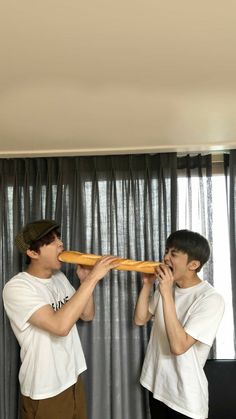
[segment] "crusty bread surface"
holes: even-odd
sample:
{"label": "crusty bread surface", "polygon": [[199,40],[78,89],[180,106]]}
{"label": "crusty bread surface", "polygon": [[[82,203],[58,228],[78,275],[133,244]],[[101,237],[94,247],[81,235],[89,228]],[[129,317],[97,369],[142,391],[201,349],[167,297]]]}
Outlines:
{"label": "crusty bread surface", "polygon": [[[134,271],[146,273],[151,274],[155,273],[155,269],[161,262],[149,261],[139,261],[128,259],[122,258],[118,258],[120,263],[115,269],[119,270]],[[89,266],[93,266],[102,256],[91,254],[81,253],[77,251],[63,251],[58,257],[61,262],[64,262]]]}

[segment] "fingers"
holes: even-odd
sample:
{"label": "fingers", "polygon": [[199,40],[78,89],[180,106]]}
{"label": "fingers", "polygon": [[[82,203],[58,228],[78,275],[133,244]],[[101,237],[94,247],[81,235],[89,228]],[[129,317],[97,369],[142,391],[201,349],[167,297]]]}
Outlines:
{"label": "fingers", "polygon": [[99,259],[94,266],[93,270],[99,270],[97,269],[104,271],[104,273],[108,272],[109,270],[114,269],[120,264],[121,259],[116,256],[106,255],[108,256],[104,256]]}
{"label": "fingers", "polygon": [[81,283],[86,279],[90,272],[91,272],[92,268],[91,266],[87,266],[78,264],[76,268],[76,273],[79,278]]}
{"label": "fingers", "polygon": [[172,275],[172,273],[168,265],[163,264],[159,264],[161,265],[157,266],[155,270],[158,276],[168,275]]}
{"label": "fingers", "polygon": [[91,270],[92,268],[92,266],[78,264],[76,268],[78,270]]}
{"label": "fingers", "polygon": [[143,283],[144,284],[150,284],[152,285],[155,281],[157,279],[157,275],[156,273],[154,274],[149,274],[143,273],[141,276]]}
{"label": "fingers", "polygon": [[108,266],[111,265],[113,267],[118,266],[120,264],[121,258],[119,258],[116,256],[107,255],[102,257],[96,262],[96,265],[101,264],[99,265],[104,265]]}
{"label": "fingers", "polygon": [[99,280],[101,279],[112,269],[117,267],[120,263],[120,258],[113,256],[107,255],[109,256],[104,256],[99,259],[94,266],[91,272],[90,277],[97,279],[95,280]]}
{"label": "fingers", "polygon": [[156,268],[157,278],[161,287],[165,284],[165,286],[171,286],[172,288],[173,282],[173,275],[171,270],[167,265],[163,264],[161,264]]}

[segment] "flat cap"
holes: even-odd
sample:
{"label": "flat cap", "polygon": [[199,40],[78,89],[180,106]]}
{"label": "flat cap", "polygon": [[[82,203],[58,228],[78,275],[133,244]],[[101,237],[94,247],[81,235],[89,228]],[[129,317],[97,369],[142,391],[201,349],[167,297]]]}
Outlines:
{"label": "flat cap", "polygon": [[21,253],[26,253],[27,249],[29,249],[31,244],[36,241],[42,238],[43,237],[51,231],[60,227],[60,225],[54,220],[41,219],[27,224],[26,225],[17,235],[15,238],[15,243],[18,249]]}

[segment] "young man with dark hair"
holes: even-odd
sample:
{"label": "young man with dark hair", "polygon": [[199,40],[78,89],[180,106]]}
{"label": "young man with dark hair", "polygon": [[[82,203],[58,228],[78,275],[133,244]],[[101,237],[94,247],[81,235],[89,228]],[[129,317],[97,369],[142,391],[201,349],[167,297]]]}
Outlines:
{"label": "young man with dark hair", "polygon": [[[152,330],[142,370],[140,382],[150,393],[150,410],[152,419],[186,418],[203,419],[208,418],[208,384],[203,368],[214,340],[216,333],[224,312],[224,302],[222,298],[208,282],[201,280],[197,274],[209,258],[210,248],[206,239],[199,234],[188,230],[179,230],[170,235],[166,242],[166,249],[163,263],[156,270],[157,277],[153,275],[143,275],[143,285],[136,306],[134,320],[137,325],[144,325],[153,317]],[[158,285],[150,300],[150,296],[156,279],[158,279]]]}
{"label": "young man with dark hair", "polygon": [[3,292],[4,305],[14,333],[21,348],[21,365],[19,375],[21,391],[21,419],[87,419],[86,405],[81,378],[81,373],[87,368],[76,324],[77,319],[92,320],[95,312],[93,297],[93,292],[97,283],[113,268],[117,266],[116,257],[110,256],[102,257],[91,270],[78,265],[76,272],[80,279],[81,284],[76,292],[66,277],[61,271],[61,263],[57,258],[63,250],[63,245],[58,230],[59,224],[52,220],[39,220],[26,225],[16,237],[15,242],[20,252],[26,255],[28,259],[28,265],[26,270],[17,274],[5,286]]}

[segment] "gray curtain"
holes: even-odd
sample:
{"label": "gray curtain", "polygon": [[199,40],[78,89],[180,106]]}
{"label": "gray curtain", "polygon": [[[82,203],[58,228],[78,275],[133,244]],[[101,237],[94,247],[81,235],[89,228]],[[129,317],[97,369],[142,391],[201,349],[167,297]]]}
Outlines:
{"label": "gray curtain", "polygon": [[[186,220],[185,223],[185,228],[196,231],[193,224],[193,214],[197,212],[199,225],[199,232],[205,236],[209,241],[211,248],[213,248],[212,215],[213,211],[212,198],[212,159],[211,155],[199,155],[193,156],[187,155],[178,159],[178,178],[182,177],[187,180],[187,189],[185,207]],[[213,285],[213,274],[214,276],[212,251],[211,253],[209,261],[203,268],[203,276],[207,281]],[[213,359],[217,358],[216,347],[215,341],[209,354],[209,358]],[[196,193],[196,189],[198,193],[197,207],[194,207],[193,200],[193,194]]]}
{"label": "gray curtain", "polygon": [[[199,228],[199,232],[207,238],[210,244],[211,248],[213,248],[212,216],[213,212],[212,195],[212,155],[199,155],[193,156],[188,155],[178,159],[178,178],[183,177],[187,179],[187,195],[185,204],[187,217],[185,227],[191,230],[194,230],[193,220],[192,218],[194,213],[198,213]],[[203,268],[204,277],[213,285],[213,268],[212,253],[209,260],[209,261]],[[196,192],[196,188],[198,192],[198,206],[193,208],[193,193]]]}
{"label": "gray curtain", "polygon": [[[0,184],[1,202],[0,209],[1,289],[11,276],[24,268],[24,261],[13,245],[14,238],[19,229],[27,222],[40,218],[53,218],[61,223],[61,230],[65,248],[85,252],[101,254],[114,254],[124,257],[143,260],[160,260],[163,255],[166,236],[176,229],[177,197],[177,160],[175,153],[155,155],[21,159],[0,159]],[[145,419],[149,417],[147,394],[139,384],[139,377],[149,333],[149,326],[140,328],[133,325],[132,320],[135,305],[141,284],[139,274],[133,272],[113,271],[108,277],[99,283],[95,291],[96,313],[94,321],[90,323],[77,322],[89,370],[84,375],[88,397],[89,419]],[[19,366],[19,349],[4,312],[1,301],[0,356],[0,419],[16,419],[18,415],[18,384],[17,373]],[[72,265],[64,265],[63,269],[74,286],[79,286]]]}
{"label": "gray curtain", "polygon": [[226,189],[228,193],[229,216],[230,250],[231,271],[232,283],[232,299],[234,322],[234,338],[235,358],[236,356],[236,338],[235,334],[236,326],[236,268],[236,150],[230,150],[229,154],[224,155],[225,170],[226,178]]}

